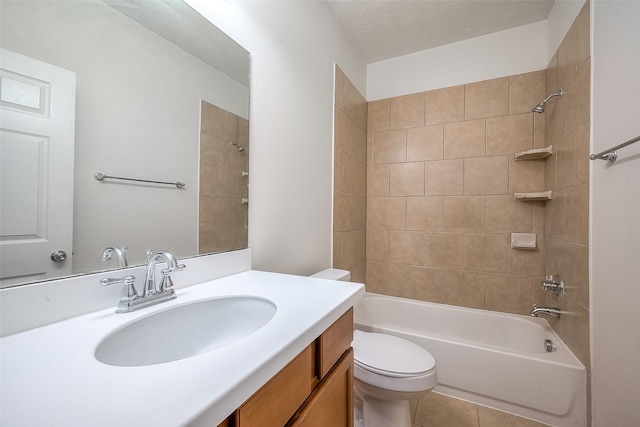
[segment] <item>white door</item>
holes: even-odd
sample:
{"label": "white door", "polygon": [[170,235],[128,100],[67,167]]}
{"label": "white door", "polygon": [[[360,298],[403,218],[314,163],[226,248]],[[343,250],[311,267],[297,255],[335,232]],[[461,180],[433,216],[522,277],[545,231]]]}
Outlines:
{"label": "white door", "polygon": [[0,53],[0,285],[57,277],[71,273],[73,210],[74,134],[75,130],[75,74],[71,72],[1,48]]}

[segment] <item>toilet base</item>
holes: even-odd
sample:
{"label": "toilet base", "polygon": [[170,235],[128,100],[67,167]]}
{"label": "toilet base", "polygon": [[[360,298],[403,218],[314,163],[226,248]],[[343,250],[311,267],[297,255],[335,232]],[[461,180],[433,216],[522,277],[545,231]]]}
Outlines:
{"label": "toilet base", "polygon": [[412,427],[409,402],[408,400],[380,400],[368,396],[363,399],[363,421],[364,427]]}

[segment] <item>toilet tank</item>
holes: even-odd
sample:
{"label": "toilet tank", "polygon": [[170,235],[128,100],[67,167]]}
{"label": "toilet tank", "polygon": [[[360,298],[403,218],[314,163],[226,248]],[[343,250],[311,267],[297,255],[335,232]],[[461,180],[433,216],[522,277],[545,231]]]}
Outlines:
{"label": "toilet tank", "polygon": [[321,271],[310,276],[311,277],[325,279],[343,281],[350,281],[350,272],[346,270],[329,268]]}

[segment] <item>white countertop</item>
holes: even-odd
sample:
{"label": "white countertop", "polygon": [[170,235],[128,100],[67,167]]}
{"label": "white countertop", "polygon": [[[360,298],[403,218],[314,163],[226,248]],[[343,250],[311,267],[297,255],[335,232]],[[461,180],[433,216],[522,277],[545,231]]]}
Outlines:
{"label": "white countertop", "polygon": [[[116,314],[114,307],[0,338],[0,424],[5,427],[42,426],[154,426],[205,425],[213,427],[223,420],[354,304],[364,293],[364,287],[360,284],[254,271],[249,271],[177,290],[177,299],[128,314]],[[94,352],[99,343],[112,332],[135,320],[153,313],[194,301],[232,295],[251,295],[268,299],[277,306],[277,312],[271,321],[251,335],[227,346],[201,355],[173,362],[139,367],[120,367],[103,364],[95,359]]]}

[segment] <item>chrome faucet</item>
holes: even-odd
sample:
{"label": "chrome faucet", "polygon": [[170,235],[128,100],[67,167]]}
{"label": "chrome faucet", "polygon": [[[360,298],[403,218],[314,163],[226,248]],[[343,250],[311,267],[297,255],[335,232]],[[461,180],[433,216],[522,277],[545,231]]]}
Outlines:
{"label": "chrome faucet", "polygon": [[[173,284],[170,274],[176,271],[180,271],[185,269],[185,265],[178,265],[173,255],[168,251],[161,250],[154,254],[150,251],[148,251],[149,259],[145,276],[143,297],[149,297],[158,294],[167,294],[174,295]],[[167,264],[167,268],[162,270],[161,269],[162,279],[159,285],[156,282],[155,275],[156,265],[159,259],[163,259]]]}
{"label": "chrome faucet", "polygon": [[532,309],[530,312],[530,316],[535,317],[539,317],[539,315],[544,315],[559,318],[561,317],[561,310],[555,307],[540,307],[539,308],[537,304],[534,304]]}
{"label": "chrome faucet", "polygon": [[[173,288],[173,282],[170,276],[174,271],[180,271],[186,269],[185,265],[177,263],[175,257],[169,251],[159,251],[153,255],[151,251],[148,251],[149,260],[147,265],[145,279],[143,283],[143,290],[141,295],[139,295],[134,285],[135,277],[130,275],[120,278],[104,278],[99,281],[102,286],[106,286],[118,283],[123,283],[124,287],[116,309],[116,313],[124,313],[133,311],[176,298],[175,292]],[[163,259],[167,265],[166,269],[161,270],[162,278],[159,284],[156,283],[155,271],[159,260]]]}
{"label": "chrome faucet", "polygon": [[126,258],[126,254],[127,248],[125,247],[121,248],[115,245],[111,245],[104,249],[102,256],[102,261],[106,261],[111,259],[113,254],[115,255],[118,263],[118,268],[124,268],[128,266]]}

